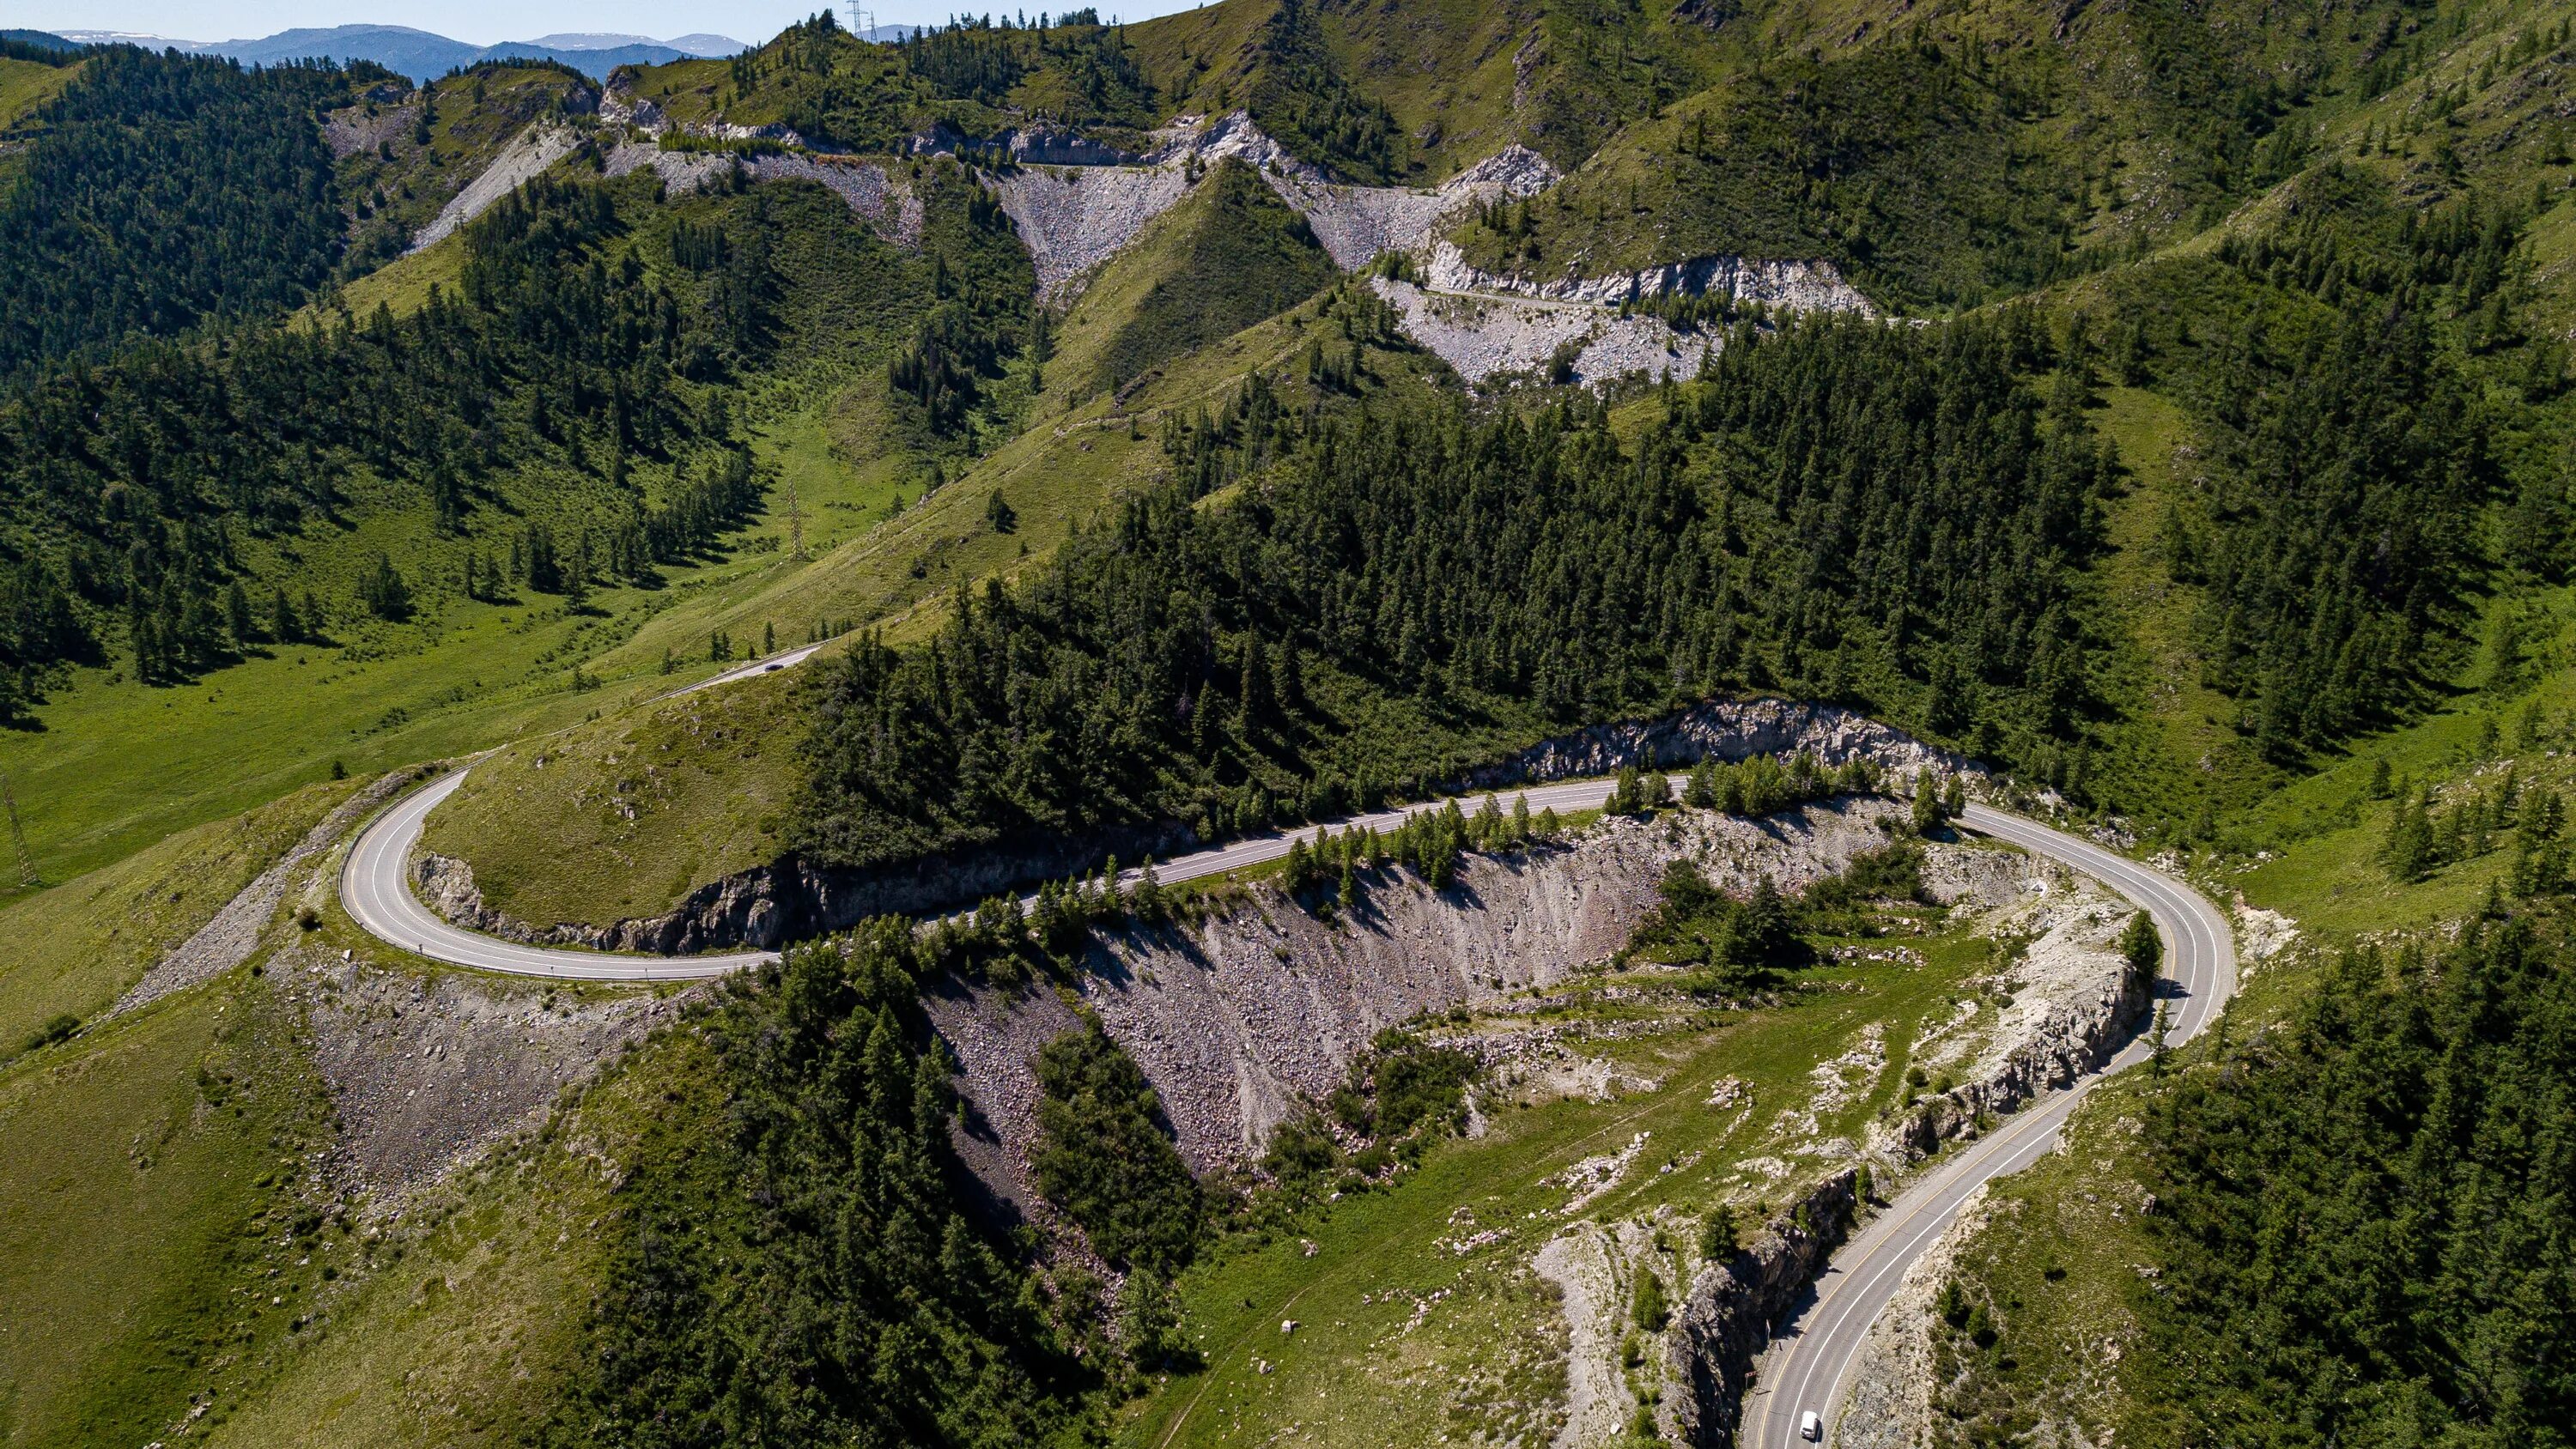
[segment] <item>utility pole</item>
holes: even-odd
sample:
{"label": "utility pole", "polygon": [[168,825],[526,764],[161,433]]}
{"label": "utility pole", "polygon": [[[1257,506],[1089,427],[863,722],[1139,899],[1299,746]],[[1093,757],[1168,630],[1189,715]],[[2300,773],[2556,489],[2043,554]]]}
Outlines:
{"label": "utility pole", "polygon": [[25,837],[19,812],[14,799],[14,794],[5,775],[0,775],[0,803],[5,803],[11,835],[19,865],[21,886],[32,888],[40,883]]}
{"label": "utility pole", "polygon": [[787,484],[787,504],[786,515],[791,535],[791,558],[801,561],[807,557],[802,535],[802,515],[795,483],[791,478]]}

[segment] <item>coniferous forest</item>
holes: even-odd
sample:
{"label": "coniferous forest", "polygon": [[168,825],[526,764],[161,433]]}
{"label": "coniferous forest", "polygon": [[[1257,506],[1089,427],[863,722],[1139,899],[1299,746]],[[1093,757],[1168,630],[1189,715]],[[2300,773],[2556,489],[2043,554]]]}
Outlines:
{"label": "coniferous forest", "polygon": [[0,375],[20,374],[31,364],[80,352],[102,354],[130,336],[167,337],[212,320],[269,315],[300,303],[331,273],[346,244],[331,156],[315,123],[319,109],[344,102],[357,77],[319,66],[248,71],[224,62],[120,48],[103,51],[33,119],[46,133],[0,205]]}
{"label": "coniferous forest", "polygon": [[[2033,1119],[1971,1081],[1989,1041],[2076,1010],[2031,972],[2112,963],[2126,992],[2175,950],[2149,917],[1978,836],[1973,798],[2162,869],[2232,919],[2243,991],[2207,1036],[2170,1042],[2171,994],[2135,1013],[2145,1059],[2070,1117],[2069,1149],[1993,1185],[1919,1294],[1927,1445],[2562,1445],[2576,1416],[2576,945],[2566,801],[2576,798],[2576,11],[2487,0],[1895,3],[1225,0],[1133,23],[1098,11],[959,17],[876,42],[825,10],[751,46],[608,72],[488,59],[419,85],[380,67],[0,36],[0,804],[11,828],[0,927],[0,1444],[406,1441],[641,1446],[1381,1442],[1403,1397],[1461,1442],[1622,1445],[1738,1435],[1709,1324],[1778,1322],[1752,1281],[1906,1190],[1922,1161]],[[1624,756],[1598,820],[1461,792],[1524,753],[1747,700],[1832,704],[1938,750],[1840,761],[1801,747],[1666,778]],[[425,902],[590,974],[634,973],[632,951],[763,945],[881,887],[915,905],[708,982],[488,978],[375,921],[340,879],[386,800],[470,765],[387,868]],[[1589,959],[1443,962],[1440,932],[1525,886],[1625,916]],[[1112,851],[1212,844],[1335,825],[1227,875],[1120,883]],[[1226,1044],[1275,1035],[1308,1055],[1276,1068]],[[1366,1352],[1325,1370],[1323,1342],[1365,1319]],[[1385,832],[1337,821],[1430,800]]]}

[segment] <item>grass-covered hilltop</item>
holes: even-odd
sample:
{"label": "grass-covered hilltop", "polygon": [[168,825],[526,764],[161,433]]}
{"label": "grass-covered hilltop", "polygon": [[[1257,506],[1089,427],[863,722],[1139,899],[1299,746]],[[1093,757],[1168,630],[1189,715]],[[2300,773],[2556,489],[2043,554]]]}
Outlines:
{"label": "grass-covered hilltop", "polygon": [[[2576,3],[1935,0],[1224,0],[1148,21],[1014,12],[872,43],[823,12],[738,55],[610,71],[498,60],[419,84],[367,63],[255,66],[11,31],[0,42],[0,1389],[0,1444],[1734,1444],[1797,1350],[1769,1332],[1864,1226],[2134,1038],[2144,1053],[2069,1118],[2067,1149],[1987,1185],[1916,1257],[1851,1362],[1838,1445],[2558,1445],[2572,1422],[2576,896]],[[370,933],[352,845],[391,802],[470,764],[393,870],[426,910],[527,947],[783,954],[715,981],[501,975]],[[2098,876],[1974,826],[1972,805],[2010,808],[2189,883],[2229,922],[2243,988],[2209,1029],[2170,1040],[2174,938]],[[1174,859],[1254,841],[1224,872]]]}

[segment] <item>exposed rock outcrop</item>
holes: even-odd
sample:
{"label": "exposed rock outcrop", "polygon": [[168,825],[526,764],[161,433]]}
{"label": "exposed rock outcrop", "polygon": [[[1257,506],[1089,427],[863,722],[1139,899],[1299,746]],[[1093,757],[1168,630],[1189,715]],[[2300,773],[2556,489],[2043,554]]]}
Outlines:
{"label": "exposed rock outcrop", "polygon": [[1846,1169],[1832,1174],[1807,1192],[1788,1212],[1768,1223],[1756,1242],[1722,1263],[1704,1264],[1696,1275],[1665,1339],[1667,1380],[1678,1388],[1658,1408],[1658,1427],[1667,1438],[1690,1445],[1731,1445],[1754,1355],[1768,1344],[1774,1322],[1795,1303],[1845,1235],[1856,1207],[1856,1169]]}
{"label": "exposed rock outcrop", "polygon": [[[1483,272],[1469,265],[1453,242],[1430,239],[1427,227],[1422,238],[1430,250],[1421,285],[1380,279],[1375,287],[1398,311],[1406,333],[1474,384],[1523,375],[1590,385],[1639,374],[1651,379],[1695,377],[1720,341],[1715,331],[1682,331],[1648,314],[1617,315],[1620,304],[1675,294],[1718,297],[1786,312],[1828,311],[1875,315],[1873,307],[1826,262],[1755,262],[1735,257],[1710,257],[1599,277],[1570,276],[1544,282]],[[1565,377],[1551,376],[1562,359]]]}
{"label": "exposed rock outcrop", "polygon": [[671,912],[600,926],[567,922],[538,927],[487,906],[468,862],[427,851],[412,862],[414,884],[424,902],[455,924],[514,941],[664,954],[682,954],[747,946],[764,947],[844,928],[874,915],[919,912],[973,900],[1028,882],[1067,876],[1092,867],[1105,853],[1131,860],[1167,855],[1197,843],[1188,826],[1172,823],[1069,840],[1051,839],[868,870],[828,870],[791,857],[700,885]]}
{"label": "exposed rock outcrop", "polygon": [[1441,224],[1468,207],[1508,196],[1531,196],[1561,179],[1554,167],[1535,151],[1514,144],[1429,190],[1328,183],[1300,169],[1274,166],[1263,174],[1285,202],[1306,216],[1318,240],[1345,271],[1357,271],[1389,252],[1416,252],[1429,245]]}
{"label": "exposed rock outcrop", "polygon": [[1937,1369],[1932,1330],[1940,1287],[1952,1274],[1960,1251],[1984,1229],[1990,1219],[1990,1201],[1982,1192],[1968,1202],[1942,1235],[1910,1266],[1899,1289],[1864,1340],[1849,1369],[1849,1395],[1838,1418],[1835,1438],[1838,1449],[1916,1449],[1930,1442]]}
{"label": "exposed rock outcrop", "polygon": [[523,130],[489,165],[446,204],[434,219],[415,234],[406,252],[417,253],[441,241],[513,191],[571,153],[578,146],[580,137],[568,126],[540,121]]}
{"label": "exposed rock outcrop", "polygon": [[[1665,863],[1685,853],[1699,859],[1712,880],[1744,892],[1764,875],[1789,890],[1841,869],[1853,855],[1883,845],[1902,807],[1885,800],[1848,798],[1754,820],[1699,813],[1663,822],[1608,820],[1568,844],[1466,861],[1452,887],[1436,893],[1402,870],[1376,871],[1362,907],[1345,920],[1326,920],[1269,891],[1186,928],[1131,932],[1098,945],[1083,963],[1079,997],[1154,1082],[1185,1159],[1199,1171],[1248,1162],[1276,1124],[1341,1083],[1350,1062],[1381,1029],[1456,1006],[1487,1007],[1524,988],[1550,986],[1622,946],[1651,905]],[[968,1070],[959,1085],[1013,1178],[991,1182],[1001,1195],[1022,1200],[1036,1093],[1031,1064],[1037,1048],[1069,1025],[1070,1009],[1052,993],[956,988],[928,1000],[932,1021]]]}
{"label": "exposed rock outcrop", "polygon": [[1989,773],[1975,761],[1838,706],[1765,698],[1710,701],[1681,712],[1652,719],[1604,723],[1545,741],[1498,764],[1469,771],[1465,783],[1471,789],[1606,775],[1626,767],[1681,767],[1706,759],[1736,761],[1759,755],[1782,756],[1808,751],[1829,767],[1864,758],[1890,773],[1909,777],[1926,768],[1983,782]]}
{"label": "exposed rock outcrop", "polygon": [[[1998,852],[1969,856],[1943,852],[1927,861],[1926,884],[1939,893],[1961,891],[2000,905],[1979,928],[1993,938],[2027,942],[1992,985],[2009,999],[1960,1085],[1926,1098],[1892,1124],[1875,1124],[1864,1152],[1888,1185],[1948,1139],[1970,1134],[1980,1119],[2014,1109],[2049,1087],[2063,1086],[2107,1057],[2146,1000],[2115,945],[2129,909],[2106,889],[2049,861]],[[1667,1344],[1670,1376],[1689,1390],[1667,1402],[1666,1435],[1688,1444],[1731,1445],[1749,1370],[1777,1318],[1794,1306],[1850,1222],[1855,1164],[1829,1177],[1803,1200],[1809,1238],[1774,1231],[1724,1270],[1703,1270]],[[1855,1387],[1854,1405],[1870,1405],[1866,1416],[1885,1417],[1925,1390],[1912,1381],[1914,1344],[1890,1335],[1883,1322],[1861,1367],[1879,1378]],[[1861,1441],[1853,1438],[1854,1413],[1845,1412],[1841,1438],[1874,1446],[1919,1443],[1902,1425]],[[1937,1025],[1916,1046],[1916,1064],[1941,1063]],[[1953,1230],[1951,1248],[1971,1230]]]}
{"label": "exposed rock outcrop", "polygon": [[1131,165],[1142,161],[1142,157],[1040,119],[1006,134],[1003,144],[1015,163],[1023,165],[1087,166]]}
{"label": "exposed rock outcrop", "polygon": [[1440,223],[1471,204],[1503,195],[1527,195],[1553,183],[1558,173],[1538,154],[1516,145],[1451,178],[1436,189],[1353,186],[1333,182],[1319,169],[1292,156],[1239,110],[1208,120],[1183,116],[1155,134],[1156,145],[1139,157],[1086,142],[1074,147],[1065,134],[1037,128],[1013,135],[1009,146],[1020,167],[987,178],[1031,253],[1044,299],[1058,303],[1078,294],[1091,273],[1134,241],[1149,222],[1189,193],[1194,177],[1225,158],[1240,159],[1257,169],[1286,203],[1306,217],[1320,243],[1344,270],[1358,270],[1388,251],[1412,251],[1427,245]]}
{"label": "exposed rock outcrop", "polygon": [[359,103],[328,112],[323,119],[322,136],[335,159],[343,159],[361,152],[375,151],[380,145],[408,134],[416,125],[419,103],[416,96],[403,94],[391,86],[374,87]]}
{"label": "exposed rock outcrop", "polygon": [[587,1081],[653,1028],[676,1018],[684,995],[559,993],[543,983],[502,980],[469,973],[390,971],[297,942],[278,952],[270,963],[280,988],[301,1002],[311,1027],[313,1059],[330,1093],[339,1128],[334,1148],[335,1173],[346,1188],[389,1200],[435,1179],[506,1137],[538,1126],[564,1090]]}
{"label": "exposed rock outcrop", "polygon": [[1005,211],[1014,222],[1036,270],[1041,300],[1058,304],[1079,292],[1082,280],[1134,241],[1147,224],[1189,194],[1190,180],[1180,167],[1025,167],[990,181]]}
{"label": "exposed rock outcrop", "polygon": [[766,181],[809,180],[835,192],[887,242],[910,250],[920,246],[925,220],[922,202],[912,187],[893,177],[884,167],[871,163],[789,153],[772,153],[752,158],[746,168],[755,179]]}
{"label": "exposed rock outcrop", "polygon": [[[1412,283],[1381,277],[1372,280],[1373,289],[1396,309],[1400,327],[1409,338],[1445,362],[1470,384],[1482,385],[1512,376],[1593,385],[1634,374],[1685,380],[1696,376],[1716,338],[1709,334],[1684,333],[1651,316],[1620,317],[1608,309],[1579,304],[1428,291]],[[1563,378],[1555,376],[1555,362],[1570,352]]]}
{"label": "exposed rock outcrop", "polygon": [[[468,862],[431,853],[414,860],[414,883],[425,902],[451,922],[518,942],[678,954],[748,946],[764,947],[850,925],[873,914],[930,910],[965,903],[1002,890],[1092,869],[1105,854],[1128,860],[1167,856],[1198,843],[1186,825],[1168,824],[1077,839],[1032,842],[872,871],[827,871],[791,857],[701,885],[671,911],[605,925],[562,923],[541,926],[511,917],[486,905]],[[1595,726],[1541,743],[1495,765],[1469,772],[1460,785],[1475,790],[1608,773],[1629,765],[1682,766],[1704,757],[1730,760],[1808,750],[1829,766],[1862,757],[1901,777],[1928,766],[1981,781],[1985,771],[1973,762],[1839,707],[1766,700],[1711,702],[1676,715]]]}
{"label": "exposed rock outcrop", "polygon": [[723,183],[739,161],[731,153],[667,150],[655,145],[623,139],[608,149],[603,159],[605,174],[615,179],[647,169],[656,173],[671,196],[684,196]]}
{"label": "exposed rock outcrop", "polygon": [[1433,245],[1425,271],[1425,282],[1433,290],[1514,297],[1604,307],[1669,295],[1716,296],[1735,302],[1797,312],[1851,312],[1874,317],[1876,309],[1828,263],[1821,261],[1757,261],[1731,256],[1704,257],[1635,271],[1586,278],[1570,274],[1547,282],[1484,272],[1468,264],[1457,246],[1444,240]]}
{"label": "exposed rock outcrop", "polygon": [[[2150,984],[2129,973],[2116,943],[2134,908],[2091,881],[2052,863],[2021,858],[2027,871],[2024,899],[1987,925],[1988,934],[2025,942],[1997,982],[2010,999],[1976,1060],[1956,1070],[1960,1084],[1925,1099],[1913,1112],[1874,1128],[1864,1150],[1888,1169],[1901,1170],[1973,1130],[1979,1119],[2010,1112],[2046,1091],[2068,1085],[2109,1058],[2148,1004]],[[1943,1065],[1943,1053],[1928,1049],[1921,1060],[1934,1068]]]}

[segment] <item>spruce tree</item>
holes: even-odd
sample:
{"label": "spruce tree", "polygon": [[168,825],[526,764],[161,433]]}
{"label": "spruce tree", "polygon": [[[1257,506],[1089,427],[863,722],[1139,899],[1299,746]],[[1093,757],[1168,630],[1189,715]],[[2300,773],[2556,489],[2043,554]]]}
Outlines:
{"label": "spruce tree", "polygon": [[245,647],[256,640],[257,628],[248,594],[241,582],[236,578],[227,587],[225,598],[228,628],[236,647]]}
{"label": "spruce tree", "polygon": [[2420,880],[2433,864],[2434,833],[2423,798],[2409,789],[2400,795],[2393,809],[2383,854],[2392,876],[2401,882]]}
{"label": "spruce tree", "polygon": [[1682,797],[1683,806],[1697,810],[1706,810],[1716,807],[1718,800],[1714,766],[1704,758],[1690,772]]}

